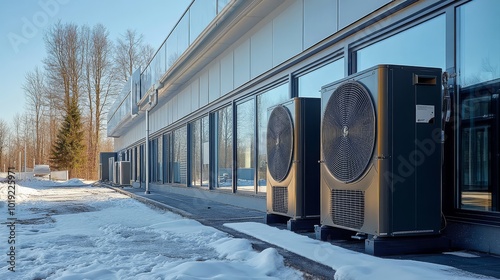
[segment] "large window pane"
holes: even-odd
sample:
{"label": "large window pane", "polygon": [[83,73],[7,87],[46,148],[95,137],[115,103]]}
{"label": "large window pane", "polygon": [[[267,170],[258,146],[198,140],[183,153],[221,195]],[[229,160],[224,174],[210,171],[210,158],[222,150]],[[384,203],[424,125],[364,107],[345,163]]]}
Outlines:
{"label": "large window pane", "polygon": [[186,126],[178,129],[173,132],[172,151],[172,179],[173,183],[187,184],[187,130]]}
{"label": "large window pane", "polygon": [[171,172],[170,169],[170,164],[171,166],[170,159],[171,161],[170,144],[169,140],[170,138],[170,134],[164,134],[163,137],[163,164],[164,162],[163,171],[163,182],[168,183],[166,182],[171,182],[170,177]]}
{"label": "large window pane", "polygon": [[325,85],[340,79],[344,77],[344,59],[342,58],[335,61],[325,65],[298,78],[298,96],[303,97],[321,97],[321,87]]}
{"label": "large window pane", "polygon": [[395,35],[366,47],[356,52],[357,66],[357,71],[363,70],[378,64],[394,64],[429,67],[437,67],[442,69],[446,69],[445,58],[445,16],[441,15]]}
{"label": "large window pane", "polygon": [[458,91],[459,103],[458,116],[460,123],[457,136],[458,146],[460,150],[458,155],[459,187],[458,208],[479,211],[500,211],[499,188],[499,159],[495,155],[499,154],[499,104],[500,80],[500,37],[491,35],[496,34],[500,23],[500,19],[497,14],[500,9],[500,2],[495,0],[468,1],[468,3],[457,8],[457,57]]}
{"label": "large window pane", "polygon": [[209,122],[208,116],[195,121],[191,123],[191,144],[190,149],[191,171],[191,186],[203,186],[208,187],[209,181]]}
{"label": "large window pane", "polygon": [[216,155],[217,159],[217,170],[216,174],[217,178],[217,188],[232,190],[232,177],[233,155],[233,113],[232,106],[228,106],[220,110],[216,114],[217,143],[217,151]]}
{"label": "large window pane", "polygon": [[255,147],[255,123],[254,119],[255,113],[255,109],[254,98],[243,103],[237,105],[237,137],[236,141],[237,149],[237,191],[255,191],[254,185],[255,163],[254,157]]}
{"label": "large window pane", "polygon": [[209,166],[210,155],[209,152],[209,141],[210,137],[209,126],[209,117],[207,116],[203,118],[202,118],[201,122],[202,126],[201,134],[201,172],[202,170],[201,178],[201,182],[202,186],[207,187],[209,186],[209,171],[210,173]]}
{"label": "large window pane", "polygon": [[258,147],[258,192],[266,192],[267,158],[267,144],[266,140],[267,135],[268,109],[271,107],[289,100],[290,96],[288,88],[289,88],[288,82],[286,83],[257,96],[258,124],[259,146]]}
{"label": "large window pane", "polygon": [[200,145],[201,139],[201,124],[200,120],[195,120],[197,121],[192,122],[190,126],[191,134],[190,158],[191,162],[191,186],[201,186],[201,168],[200,170],[201,162],[201,150]]}
{"label": "large window pane", "polygon": [[157,173],[156,181],[162,183],[163,183],[163,138],[161,135],[157,140],[157,169],[156,173]]}
{"label": "large window pane", "polygon": [[463,87],[500,78],[500,36],[498,36],[498,30],[500,26],[500,18],[498,14],[500,10],[500,1],[494,0],[481,0],[479,1],[473,1],[458,8],[457,12],[458,40],[457,44],[458,54],[458,72],[460,75],[459,83]]}

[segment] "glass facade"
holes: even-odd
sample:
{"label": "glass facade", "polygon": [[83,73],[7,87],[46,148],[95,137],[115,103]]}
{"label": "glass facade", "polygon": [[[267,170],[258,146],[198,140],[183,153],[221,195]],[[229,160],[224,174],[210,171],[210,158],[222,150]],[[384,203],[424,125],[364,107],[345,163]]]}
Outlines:
{"label": "glass facade", "polygon": [[163,183],[163,136],[160,136],[160,137],[156,139],[157,143],[156,146],[157,144],[156,169],[156,182]]}
{"label": "glass facade", "polygon": [[217,188],[221,189],[232,190],[233,166],[233,106],[228,106],[215,112],[216,126],[215,124],[216,132],[216,160],[215,160],[217,168],[216,170]]}
{"label": "glass facade", "polygon": [[321,87],[327,84],[335,81],[340,79],[344,77],[344,59],[343,58],[336,60],[298,77],[298,97],[314,97],[321,98]]}
{"label": "glass facade", "polygon": [[255,172],[255,103],[253,98],[237,105],[236,110],[237,114],[236,119],[236,159],[237,163],[236,170],[236,176],[237,182],[236,191],[248,191],[255,192],[254,184]]}
{"label": "glass facade", "polygon": [[268,110],[269,108],[286,101],[290,99],[289,88],[289,84],[287,83],[262,93],[257,96],[257,119],[258,127],[257,125],[258,137],[258,192],[266,192],[267,161],[267,146],[266,142],[267,136]]}
{"label": "glass facade", "polygon": [[441,68],[446,70],[445,53],[446,53],[445,44],[446,34],[445,29],[445,15],[441,15],[424,22],[390,37],[370,45],[357,51],[356,53],[357,71],[363,70],[379,64],[394,64]]}
{"label": "glass facade", "polygon": [[191,123],[190,127],[190,131],[191,135],[190,140],[191,144],[190,149],[191,175],[191,186],[200,186],[209,187],[209,120],[208,116],[207,116],[195,121]]}
{"label": "glass facade", "polygon": [[187,183],[187,127],[183,126],[172,133],[172,160],[171,165],[172,183],[185,184]]}
{"label": "glass facade", "polygon": [[459,194],[457,208],[466,210],[485,211],[500,211],[499,188],[499,115],[500,71],[500,36],[490,36],[497,31],[500,24],[500,18],[496,15],[500,8],[500,2],[493,0],[483,0],[481,1],[472,1],[457,8],[456,15],[457,37],[457,55],[458,111],[459,127],[457,136],[459,181]]}

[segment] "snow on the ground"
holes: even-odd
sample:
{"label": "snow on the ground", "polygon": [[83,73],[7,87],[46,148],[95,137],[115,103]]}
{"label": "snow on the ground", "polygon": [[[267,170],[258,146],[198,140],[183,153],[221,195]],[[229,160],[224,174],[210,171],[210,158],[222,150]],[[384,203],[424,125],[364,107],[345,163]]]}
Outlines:
{"label": "snow on the ground", "polygon": [[[0,279],[274,279],[302,279],[302,273],[285,266],[282,257],[273,247],[257,253],[248,240],[233,238],[225,233],[197,222],[166,211],[151,208],[126,196],[109,189],[82,184],[81,180],[73,180],[60,184],[48,181],[33,180],[17,182],[15,216],[17,220],[15,230],[15,272],[8,271],[7,252],[1,252],[0,263]],[[8,185],[0,182],[0,217],[6,217]],[[0,236],[8,236],[7,218],[1,218]],[[2,251],[7,250],[7,239],[3,238],[0,242]]]}
{"label": "snow on the ground", "polygon": [[445,279],[462,280],[485,279],[496,279],[480,275],[474,274],[451,267],[442,265],[408,260],[385,259],[349,250],[324,242],[317,240],[285,230],[278,229],[264,224],[252,222],[244,222],[242,223],[228,223],[223,225],[225,226],[283,248],[312,260],[330,267],[336,271],[335,276],[335,280],[367,279],[374,280],[402,279],[409,280],[432,279],[441,280]]}

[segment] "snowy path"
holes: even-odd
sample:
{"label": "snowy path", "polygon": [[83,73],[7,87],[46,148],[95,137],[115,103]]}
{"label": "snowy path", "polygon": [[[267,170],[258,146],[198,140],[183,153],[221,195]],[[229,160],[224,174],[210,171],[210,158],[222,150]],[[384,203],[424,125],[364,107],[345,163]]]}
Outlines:
{"label": "snowy path", "polygon": [[[285,266],[282,258],[273,247],[260,252],[253,250],[250,242],[245,239],[236,239],[223,232],[169,212],[151,208],[126,196],[109,189],[82,185],[82,181],[74,180],[63,185],[47,186],[54,183],[37,181],[23,182],[17,185],[15,215],[16,220],[15,235],[15,272],[8,271],[7,255],[3,252],[1,264],[0,279],[201,279],[302,279],[302,273]],[[7,224],[7,184],[0,182],[0,210],[1,224]],[[9,236],[8,227],[3,225],[0,231],[1,236]],[[7,238],[1,244],[2,251],[8,250]]]}

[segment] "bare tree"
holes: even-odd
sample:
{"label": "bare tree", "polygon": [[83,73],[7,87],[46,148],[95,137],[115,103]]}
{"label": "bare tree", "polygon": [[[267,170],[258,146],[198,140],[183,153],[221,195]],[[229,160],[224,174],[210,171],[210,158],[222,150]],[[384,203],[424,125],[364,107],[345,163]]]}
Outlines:
{"label": "bare tree", "polygon": [[84,45],[85,47],[85,62],[84,66],[85,80],[85,88],[87,93],[87,97],[85,103],[87,112],[88,136],[87,140],[88,160],[88,166],[87,170],[92,172],[89,177],[96,177],[97,173],[97,155],[100,149],[99,145],[100,143],[101,132],[106,114],[110,104],[117,91],[115,74],[113,68],[112,53],[113,47],[112,43],[109,39],[109,33],[103,25],[99,24],[90,29],[85,27],[82,30],[82,35],[85,39]]}
{"label": "bare tree", "polygon": [[5,166],[7,163],[5,154],[8,147],[7,147],[9,135],[9,128],[7,122],[2,119],[0,119],[0,165]]}
{"label": "bare tree", "polygon": [[82,54],[83,46],[80,34],[77,26],[73,24],[66,24],[64,25],[59,22],[52,27],[47,33],[45,37],[45,43],[47,51],[47,57],[44,61],[49,79],[55,84],[59,84],[63,90],[63,96],[64,108],[68,109],[72,100],[79,101],[80,95],[80,81],[82,74],[83,56]]}
{"label": "bare tree", "polygon": [[28,72],[25,77],[26,80],[23,86],[25,93],[27,109],[33,122],[35,132],[34,135],[35,141],[34,145],[35,157],[36,162],[42,162],[42,151],[41,147],[42,137],[41,129],[43,114],[45,107],[45,96],[47,95],[46,91],[47,92],[44,80],[44,75],[37,66],[32,72]]}
{"label": "bare tree", "polygon": [[143,44],[143,35],[138,35],[135,30],[128,29],[122,37],[117,39],[115,55],[115,59],[116,70],[118,74],[118,79],[123,82],[126,82],[132,74],[135,69],[146,66],[152,58],[154,54],[154,48],[147,44]]}

